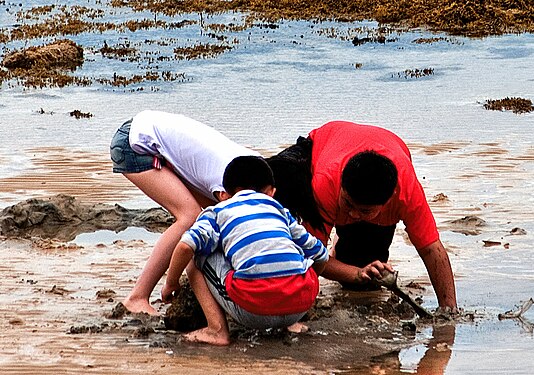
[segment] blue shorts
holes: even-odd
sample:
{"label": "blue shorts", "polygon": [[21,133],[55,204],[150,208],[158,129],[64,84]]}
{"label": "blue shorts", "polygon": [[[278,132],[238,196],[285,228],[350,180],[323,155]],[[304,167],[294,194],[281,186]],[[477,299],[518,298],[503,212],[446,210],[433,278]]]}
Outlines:
{"label": "blue shorts", "polygon": [[118,173],[137,173],[153,169],[156,167],[154,163],[154,156],[150,155],[144,155],[136,153],[131,147],[129,143],[129,135],[132,119],[124,123],[117,131],[113,137],[110,146],[110,154],[113,165],[113,172]]}
{"label": "blue shorts", "polygon": [[217,302],[223,309],[227,313],[238,323],[249,328],[256,329],[279,328],[287,327],[299,321],[307,312],[285,315],[258,315],[247,311],[232,301],[228,295],[226,289],[225,281],[228,274],[232,269],[230,264],[221,251],[217,251],[207,257],[195,255],[195,264],[201,271],[207,283],[209,290]]}

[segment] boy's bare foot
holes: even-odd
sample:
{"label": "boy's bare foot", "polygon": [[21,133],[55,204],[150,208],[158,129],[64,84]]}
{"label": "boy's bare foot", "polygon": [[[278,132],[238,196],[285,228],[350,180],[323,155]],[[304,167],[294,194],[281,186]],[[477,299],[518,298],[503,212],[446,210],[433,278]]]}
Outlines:
{"label": "boy's bare foot", "polygon": [[132,313],[146,313],[150,315],[155,316],[159,315],[155,308],[151,306],[148,300],[143,299],[139,299],[128,297],[123,301],[125,308]]}
{"label": "boy's bare foot", "polygon": [[183,338],[187,341],[191,342],[204,343],[220,346],[226,346],[230,344],[229,332],[225,331],[215,331],[208,327],[206,327],[183,335]]}
{"label": "boy's bare foot", "polygon": [[287,330],[292,333],[304,333],[308,331],[309,329],[309,327],[302,323],[298,322],[295,323],[287,327]]}

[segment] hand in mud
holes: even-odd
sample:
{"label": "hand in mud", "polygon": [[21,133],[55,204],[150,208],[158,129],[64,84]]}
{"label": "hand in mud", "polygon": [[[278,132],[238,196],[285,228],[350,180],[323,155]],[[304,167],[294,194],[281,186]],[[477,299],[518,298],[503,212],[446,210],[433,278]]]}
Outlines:
{"label": "hand in mud", "polygon": [[161,291],[161,297],[163,302],[166,303],[171,303],[180,290],[180,284],[175,287],[169,285],[169,284],[165,283]]}
{"label": "hand in mud", "polygon": [[436,309],[435,314],[436,316],[445,317],[452,317],[460,315],[460,310],[456,307],[444,306],[446,307],[441,306]]}
{"label": "hand in mud", "polygon": [[383,274],[384,270],[386,270],[392,273],[394,272],[393,268],[387,263],[376,260],[364,267],[358,269],[357,277],[355,281],[361,283],[366,283],[372,280],[377,279],[381,279]]}

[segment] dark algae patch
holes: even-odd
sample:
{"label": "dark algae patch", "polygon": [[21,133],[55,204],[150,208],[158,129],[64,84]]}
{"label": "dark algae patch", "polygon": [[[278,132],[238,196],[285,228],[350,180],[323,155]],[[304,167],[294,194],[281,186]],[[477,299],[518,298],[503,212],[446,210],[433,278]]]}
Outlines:
{"label": "dark algae patch", "polygon": [[484,108],[488,110],[508,111],[512,111],[513,113],[520,114],[526,113],[534,111],[534,107],[531,100],[517,97],[505,97],[507,98],[494,100],[492,99],[487,100],[484,105]]}
{"label": "dark algae patch", "polygon": [[189,47],[180,47],[173,49],[177,59],[185,59],[189,60],[191,59],[210,58],[217,57],[217,55],[221,54],[228,50],[232,49],[232,47],[226,45],[206,44],[199,44]]}
{"label": "dark algae patch", "polygon": [[416,79],[424,77],[433,75],[434,73],[434,69],[432,68],[423,68],[421,69],[417,68],[415,69],[407,69],[402,72],[397,73],[396,75],[398,78],[411,79]]}

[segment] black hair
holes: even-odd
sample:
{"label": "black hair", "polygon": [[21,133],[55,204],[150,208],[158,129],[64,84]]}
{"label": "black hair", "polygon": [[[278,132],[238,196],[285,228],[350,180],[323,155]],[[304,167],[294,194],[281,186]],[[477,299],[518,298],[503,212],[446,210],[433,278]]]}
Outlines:
{"label": "black hair", "polygon": [[223,177],[223,186],[228,194],[233,195],[238,191],[244,189],[251,189],[259,192],[266,188],[275,184],[272,170],[264,158],[257,156],[240,156],[233,159],[226,167]]}
{"label": "black hair", "polygon": [[356,204],[371,205],[383,205],[390,199],[397,185],[398,175],[396,167],[390,159],[374,151],[368,150],[357,154],[351,157],[343,170],[341,184],[350,197]]}
{"label": "black hair", "polygon": [[274,198],[290,211],[293,216],[299,220],[307,223],[313,228],[325,234],[324,220],[320,214],[314,197],[311,183],[312,179],[311,166],[311,162],[312,142],[310,138],[299,137],[296,143],[282,151],[278,154],[266,159],[273,171],[277,189]]}

